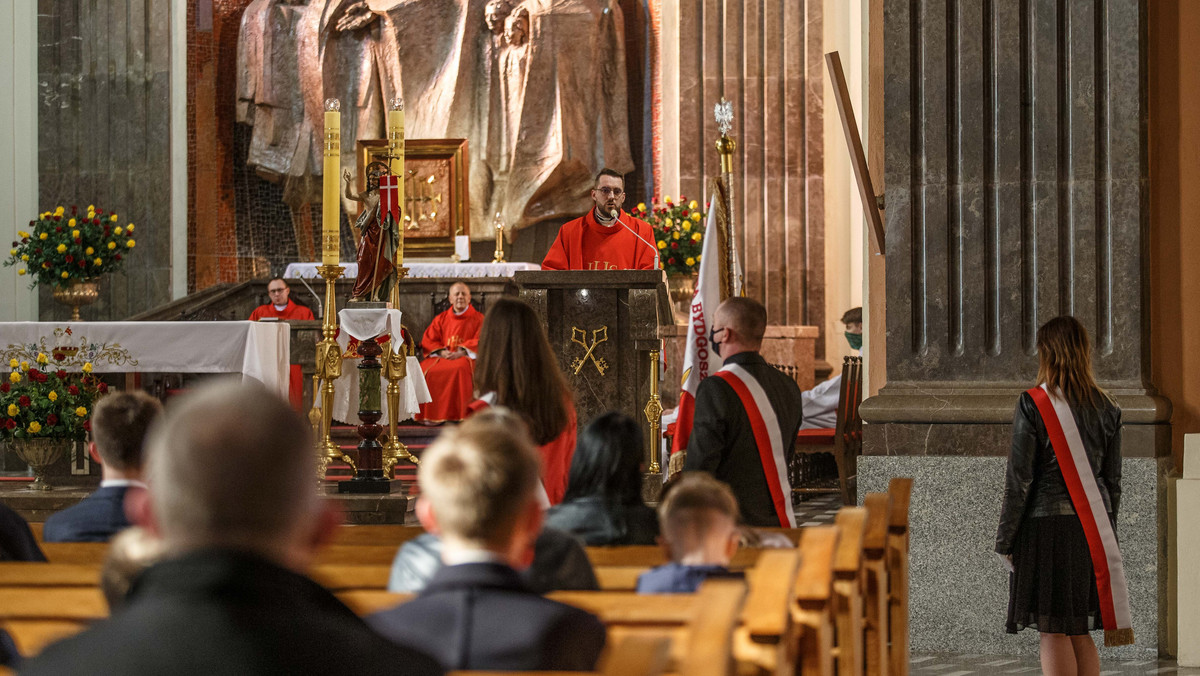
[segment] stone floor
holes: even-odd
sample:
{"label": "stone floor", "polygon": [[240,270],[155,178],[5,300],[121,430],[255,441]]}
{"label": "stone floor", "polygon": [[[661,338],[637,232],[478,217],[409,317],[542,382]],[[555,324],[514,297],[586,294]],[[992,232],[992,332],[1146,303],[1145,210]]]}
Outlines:
{"label": "stone floor", "polygon": [[836,513],[842,504],[839,494],[834,493],[820,494],[807,497],[794,503],[794,510],[798,527],[833,524]]}
{"label": "stone floor", "polygon": [[[1037,656],[968,655],[934,653],[921,653],[912,655],[910,673],[933,676],[967,676],[979,674],[1036,674],[1042,672]],[[1200,676],[1200,668],[1180,668],[1173,660],[1110,660],[1101,662],[1101,676],[1114,676],[1130,674],[1167,674],[1185,676]]]}

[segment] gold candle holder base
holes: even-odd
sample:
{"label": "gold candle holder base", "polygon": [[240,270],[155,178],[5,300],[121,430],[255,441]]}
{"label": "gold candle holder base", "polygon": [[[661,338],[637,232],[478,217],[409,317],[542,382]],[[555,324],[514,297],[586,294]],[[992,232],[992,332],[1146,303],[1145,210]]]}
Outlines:
{"label": "gold candle holder base", "polygon": [[326,292],[322,330],[323,340],[317,344],[314,395],[314,401],[320,396],[321,406],[319,412],[310,410],[310,420],[316,423],[319,415],[319,427],[315,447],[318,459],[317,478],[322,482],[325,478],[330,461],[341,460],[346,462],[357,471],[354,461],[343,453],[331,439],[332,407],[335,388],[334,383],[342,374],[342,352],[335,338],[337,331],[336,296],[336,280],[341,277],[345,270],[343,266],[326,264],[317,267],[318,274],[326,281]]}

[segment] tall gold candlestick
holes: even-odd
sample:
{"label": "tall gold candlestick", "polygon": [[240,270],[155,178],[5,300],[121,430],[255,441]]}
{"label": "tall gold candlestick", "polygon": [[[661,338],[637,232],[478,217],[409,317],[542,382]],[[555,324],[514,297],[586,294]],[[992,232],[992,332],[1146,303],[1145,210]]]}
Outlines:
{"label": "tall gold candlestick", "polygon": [[405,145],[404,128],[405,122],[404,105],[402,97],[397,96],[392,102],[388,115],[388,134],[390,165],[391,173],[398,179],[397,198],[401,213],[400,222],[395,225],[399,231],[399,240],[395,263],[398,268],[403,267],[404,255],[404,221],[407,216],[405,181]]}
{"label": "tall gold candlestick", "polygon": [[660,352],[656,350],[651,350],[650,355],[651,376],[650,383],[650,398],[646,405],[644,412],[650,426],[651,437],[649,462],[647,469],[648,473],[655,474],[661,473],[661,466],[658,459],[660,453],[661,437],[661,421],[663,409],[661,405],[659,390],[659,358]]}
{"label": "tall gold candlestick", "polygon": [[340,139],[340,102],[335,97],[325,100],[323,174],[322,235],[322,264],[326,266],[338,266],[340,249],[340,200],[339,191],[341,146]]}
{"label": "tall gold candlestick", "polygon": [[499,212],[497,212],[494,221],[495,235],[496,239],[493,263],[501,263],[505,262],[503,246],[504,240],[503,236],[505,225]]}
{"label": "tall gold candlestick", "polygon": [[320,265],[317,270],[326,283],[326,291],[322,329],[323,340],[317,344],[316,357],[315,385],[313,394],[314,405],[319,396],[321,401],[319,432],[315,441],[318,460],[318,480],[324,480],[328,463],[332,460],[342,460],[354,467],[354,461],[342,453],[339,447],[333,443],[330,436],[334,390],[334,382],[342,375],[342,353],[335,337],[337,330],[336,297],[336,281],[344,271],[343,267],[336,265]]}

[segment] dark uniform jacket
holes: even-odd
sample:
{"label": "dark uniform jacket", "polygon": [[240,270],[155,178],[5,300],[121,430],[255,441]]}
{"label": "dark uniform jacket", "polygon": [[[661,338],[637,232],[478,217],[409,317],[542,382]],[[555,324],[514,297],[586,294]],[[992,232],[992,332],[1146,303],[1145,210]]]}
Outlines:
{"label": "dark uniform jacket", "polygon": [[541,597],[530,588],[515,570],[505,564],[484,562],[445,566],[438,571],[423,592],[416,599],[369,617],[368,622],[384,635],[400,643],[421,646],[432,653],[447,670],[529,671],[534,670],[577,671],[593,670],[605,643],[605,627],[599,619],[583,610]]}
{"label": "dark uniform jacket", "polygon": [[[1012,445],[1008,459],[1005,490],[995,548],[999,554],[1011,554],[1020,523],[1024,518],[1061,515],[1072,515],[1076,513],[1039,411],[1029,393],[1021,393],[1014,415]],[[1084,404],[1070,403],[1071,409],[1101,496],[1111,519],[1115,524],[1121,493],[1121,411],[1114,403],[1104,398],[1104,404],[1098,408]]]}
{"label": "dark uniform jacket", "polygon": [[[700,383],[696,395],[693,427],[688,445],[684,471],[705,471],[729,485],[737,499],[743,520],[748,525],[762,527],[782,527],[772,500],[755,438],[740,399],[729,384],[720,377],[711,375]],[[801,391],[792,379],[766,362],[757,352],[742,352],[725,359],[725,364],[738,364],[754,376],[764,391],[780,423],[786,459],[790,466],[796,438],[802,419]]]}
{"label": "dark uniform jacket", "polygon": [[202,675],[382,674],[441,675],[442,669],[427,654],[399,646],[378,635],[329,592],[306,577],[252,555],[224,550],[205,550],[152,566],[136,580],[124,609],[81,634],[51,646],[21,669],[24,676],[70,674],[155,676]]}
{"label": "dark uniform jacket", "polygon": [[126,516],[124,509],[124,498],[129,486],[109,486],[100,488],[77,504],[53,514],[46,520],[42,539],[46,542],[107,542],[115,534],[131,525]]}

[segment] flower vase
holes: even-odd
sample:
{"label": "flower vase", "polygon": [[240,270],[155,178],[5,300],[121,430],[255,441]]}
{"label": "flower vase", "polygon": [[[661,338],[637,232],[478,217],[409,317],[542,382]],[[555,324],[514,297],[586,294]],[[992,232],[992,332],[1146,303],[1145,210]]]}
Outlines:
{"label": "flower vase", "polygon": [[76,322],[81,321],[80,310],[81,306],[94,303],[98,298],[98,279],[88,281],[73,281],[64,286],[55,286],[53,296],[56,301],[71,306],[72,310],[71,321]]}
{"label": "flower vase", "polygon": [[36,478],[29,488],[34,491],[47,491],[52,489],[45,479],[45,474],[48,468],[60,459],[73,443],[71,439],[55,438],[43,438],[21,439],[14,438],[9,441],[10,446],[18,458],[30,466]]}
{"label": "flower vase", "polygon": [[676,323],[687,324],[689,317],[691,304],[694,297],[698,273],[675,273],[667,275],[668,292],[671,299],[675,315]]}

